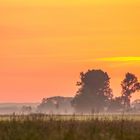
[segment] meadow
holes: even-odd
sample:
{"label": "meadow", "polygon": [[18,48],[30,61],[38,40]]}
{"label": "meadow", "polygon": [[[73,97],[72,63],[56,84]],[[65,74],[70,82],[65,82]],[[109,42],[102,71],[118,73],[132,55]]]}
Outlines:
{"label": "meadow", "polygon": [[39,114],[41,115],[6,115],[0,116],[0,140],[140,140],[140,115],[136,114],[130,115],[131,114],[123,115],[90,115],[45,115]]}

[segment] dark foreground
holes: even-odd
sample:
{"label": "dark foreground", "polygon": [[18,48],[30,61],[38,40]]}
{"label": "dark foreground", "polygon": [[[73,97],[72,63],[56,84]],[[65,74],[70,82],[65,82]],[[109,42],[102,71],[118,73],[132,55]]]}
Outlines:
{"label": "dark foreground", "polygon": [[120,119],[122,118],[116,119],[110,119],[110,117],[103,117],[103,116],[99,118],[97,117],[87,117],[86,119],[86,116],[72,117],[67,116],[63,117],[62,116],[48,117],[29,116],[25,117],[11,117],[8,121],[7,117],[6,120],[1,120],[0,123],[0,140],[140,140],[140,123],[139,116],[137,116],[137,119],[133,119],[133,117],[128,119]]}

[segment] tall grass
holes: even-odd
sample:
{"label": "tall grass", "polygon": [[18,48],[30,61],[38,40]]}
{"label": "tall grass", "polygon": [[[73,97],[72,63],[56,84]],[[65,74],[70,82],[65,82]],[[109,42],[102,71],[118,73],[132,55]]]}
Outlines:
{"label": "tall grass", "polygon": [[[128,115],[121,119],[120,116],[66,116],[62,116],[56,115],[58,116],[40,115],[28,115],[26,116],[1,116],[2,119],[2,117],[7,117],[4,121],[4,118],[0,122],[0,140],[140,140],[140,124],[139,115],[137,115],[136,120],[134,115],[130,119]],[[126,118],[128,117],[129,119]]]}

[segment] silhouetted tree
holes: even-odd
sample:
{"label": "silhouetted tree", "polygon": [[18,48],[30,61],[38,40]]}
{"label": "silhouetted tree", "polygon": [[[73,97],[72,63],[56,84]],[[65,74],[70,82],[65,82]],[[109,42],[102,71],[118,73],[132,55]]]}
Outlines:
{"label": "silhouetted tree", "polygon": [[127,73],[124,80],[121,82],[122,92],[122,97],[124,108],[128,109],[130,106],[130,101],[132,93],[136,92],[136,91],[140,90],[140,83],[139,83],[137,78],[134,74],[128,73]]}
{"label": "silhouetted tree", "polygon": [[85,73],[81,72],[80,77],[81,81],[79,82],[77,82],[77,86],[80,86],[80,88],[77,92],[77,94],[74,99],[73,98],[72,104],[76,110],[76,111],[81,112],[85,112],[90,113],[93,109],[95,112],[103,110],[104,107],[108,106],[109,103],[112,98],[113,97],[111,88],[110,87],[110,79],[107,73],[102,71],[103,70],[89,70]]}

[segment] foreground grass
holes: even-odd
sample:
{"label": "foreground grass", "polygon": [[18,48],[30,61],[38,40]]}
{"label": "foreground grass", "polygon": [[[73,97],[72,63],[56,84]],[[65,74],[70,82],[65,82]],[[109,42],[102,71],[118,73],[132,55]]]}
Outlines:
{"label": "foreground grass", "polygon": [[[3,121],[2,119],[0,122],[0,140],[140,140],[140,120],[138,119],[133,119],[133,117],[130,118],[132,119],[125,119],[128,117],[126,116],[122,119],[115,115],[113,119],[110,119],[110,115],[109,117],[97,116],[65,116],[21,116],[15,117],[17,116],[11,116],[9,120],[7,119]],[[139,116],[135,117],[138,118]],[[128,118],[130,117],[129,115]]]}

